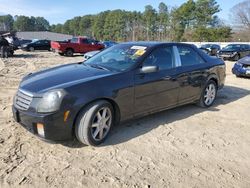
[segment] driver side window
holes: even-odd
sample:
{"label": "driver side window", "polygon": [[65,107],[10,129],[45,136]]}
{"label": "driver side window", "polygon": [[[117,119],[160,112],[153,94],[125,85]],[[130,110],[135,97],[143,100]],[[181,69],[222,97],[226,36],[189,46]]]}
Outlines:
{"label": "driver side window", "polygon": [[143,66],[156,66],[160,69],[158,70],[165,70],[169,69],[174,68],[174,56],[172,47],[162,47],[155,49],[144,61]]}

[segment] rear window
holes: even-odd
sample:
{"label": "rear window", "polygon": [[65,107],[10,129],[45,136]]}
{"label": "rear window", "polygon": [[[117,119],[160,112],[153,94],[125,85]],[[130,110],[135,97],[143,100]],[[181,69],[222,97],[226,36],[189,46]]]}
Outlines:
{"label": "rear window", "polygon": [[71,43],[78,43],[78,38],[72,38],[71,41]]}
{"label": "rear window", "polygon": [[177,47],[178,49],[181,61],[182,66],[189,66],[193,65],[200,64],[204,63],[204,61],[196,51],[189,47],[183,46],[179,46]]}

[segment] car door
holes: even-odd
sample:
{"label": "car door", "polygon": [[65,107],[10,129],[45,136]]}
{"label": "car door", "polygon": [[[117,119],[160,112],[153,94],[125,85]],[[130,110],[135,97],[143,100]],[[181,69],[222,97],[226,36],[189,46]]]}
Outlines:
{"label": "car door", "polygon": [[82,38],[84,39],[81,39],[81,46],[80,49],[81,47],[80,51],[83,53],[85,53],[93,50],[91,50],[91,45],[90,41],[86,38]]}
{"label": "car door", "polygon": [[181,63],[181,66],[176,69],[179,73],[177,79],[179,83],[180,87],[179,96],[178,98],[179,104],[182,104],[190,102],[198,99],[200,96],[202,89],[202,87],[204,84],[208,75],[208,67],[209,67],[203,58],[199,55],[195,49],[189,46],[183,45],[177,45],[177,47]]}
{"label": "car door", "polygon": [[240,57],[244,57],[250,54],[250,49],[249,45],[245,45],[247,44],[243,45],[242,45],[241,49],[242,48],[244,52],[243,56]]}
{"label": "car door", "polygon": [[50,42],[47,40],[43,40],[42,45],[42,49],[45,50],[50,50]]}
{"label": "car door", "polygon": [[39,49],[40,50],[45,50],[46,49],[46,45],[44,40],[40,40],[42,41],[38,41],[40,42]]}
{"label": "car door", "polygon": [[33,47],[35,51],[36,50],[39,50],[38,45],[39,45],[39,41],[37,41],[32,43],[31,42],[30,47]]}
{"label": "car door", "polygon": [[159,109],[161,109],[176,105],[178,97],[179,87],[178,83],[175,78],[176,76],[175,58],[172,46],[162,46],[164,47],[159,47],[151,52],[146,58],[143,63],[141,69],[147,67],[157,66],[159,71],[148,73],[141,73],[139,69],[135,74],[135,115],[139,115],[139,114]]}
{"label": "car door", "polygon": [[40,40],[35,43],[37,43],[36,46],[37,50],[44,50],[44,41],[42,40]]}

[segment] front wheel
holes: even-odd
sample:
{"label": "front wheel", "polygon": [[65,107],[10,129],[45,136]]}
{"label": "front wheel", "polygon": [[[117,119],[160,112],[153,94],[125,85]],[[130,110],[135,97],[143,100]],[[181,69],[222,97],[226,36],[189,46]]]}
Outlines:
{"label": "front wheel", "polygon": [[98,101],[94,103],[93,103],[87,107],[79,114],[77,119],[76,122],[75,133],[78,140],[82,143],[88,145],[96,146],[104,142],[104,141],[107,137],[114,122],[114,113],[112,105],[109,102],[105,101]]}
{"label": "front wheel", "polygon": [[67,49],[65,53],[67,57],[72,57],[74,53],[72,49],[68,49],[68,51]]}
{"label": "front wheel", "polygon": [[35,51],[34,47],[30,47],[29,50],[30,52],[34,52]]}
{"label": "front wheel", "polygon": [[236,54],[234,58],[234,61],[238,61],[240,59],[240,55],[238,54]]}
{"label": "front wheel", "polygon": [[202,92],[199,103],[199,106],[204,107],[208,107],[212,106],[216,98],[217,94],[217,85],[213,80],[209,80]]}

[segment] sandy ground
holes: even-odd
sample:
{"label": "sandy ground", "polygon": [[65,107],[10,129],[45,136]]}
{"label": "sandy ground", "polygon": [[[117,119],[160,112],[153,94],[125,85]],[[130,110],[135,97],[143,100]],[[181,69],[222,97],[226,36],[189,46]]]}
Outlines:
{"label": "sandy ground", "polygon": [[99,147],[88,147],[79,144],[75,141],[58,144],[52,144],[41,141],[14,122],[11,111],[12,99],[21,78],[27,73],[61,64],[74,62],[83,60],[81,56],[70,58],[47,52],[28,53],[19,51],[15,57],[0,62],[0,187],[15,187],[19,185],[25,187],[130,187],[242,187],[250,187],[250,79],[237,78],[230,72],[233,62],[227,62],[227,73],[226,86],[218,93],[218,99],[213,107],[206,109],[202,109],[194,105],[189,105],[159,113],[115,127],[111,134],[105,143]]}

